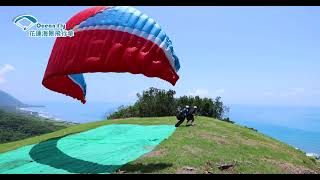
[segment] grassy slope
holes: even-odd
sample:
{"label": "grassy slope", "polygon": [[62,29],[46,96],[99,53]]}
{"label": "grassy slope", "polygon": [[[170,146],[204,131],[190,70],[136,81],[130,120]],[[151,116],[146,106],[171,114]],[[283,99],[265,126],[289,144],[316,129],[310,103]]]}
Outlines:
{"label": "grassy slope", "polygon": [[52,120],[42,118],[35,116],[28,115],[24,114],[19,114],[11,112],[4,111],[0,109],[0,143],[3,143],[15,141],[22,139],[52,132],[65,128],[70,126],[71,125],[63,122],[59,122]]}
{"label": "grassy slope", "polygon": [[[191,171],[185,171],[185,167],[190,167],[195,169],[191,172],[202,173],[208,172],[217,173],[302,173],[319,171],[319,165],[313,160],[305,156],[303,152],[297,150],[292,147],[256,132],[239,126],[205,117],[197,117],[196,120],[197,125],[193,127],[184,127],[185,123],[179,127],[169,139],[163,142],[152,152],[122,167],[120,172],[135,173],[186,173]],[[102,121],[78,125],[48,134],[15,142],[0,145],[0,153],[18,148],[22,146],[37,143],[51,138],[84,131],[104,125],[111,124],[139,124],[144,125],[173,124],[176,122],[175,117],[163,117],[161,118],[134,118],[119,120]],[[233,162],[238,162],[233,168],[222,171],[218,169],[218,164],[230,163]]]}

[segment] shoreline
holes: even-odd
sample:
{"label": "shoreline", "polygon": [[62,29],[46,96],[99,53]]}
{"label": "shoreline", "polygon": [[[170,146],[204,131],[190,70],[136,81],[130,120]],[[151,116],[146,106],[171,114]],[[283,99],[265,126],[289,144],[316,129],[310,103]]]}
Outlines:
{"label": "shoreline", "polygon": [[316,160],[320,160],[320,155],[316,153],[311,153],[313,152],[309,153],[306,153],[306,156],[315,158]]}
{"label": "shoreline", "polygon": [[56,118],[48,115],[43,114],[45,113],[34,111],[35,110],[26,109],[28,108],[35,107],[37,108],[42,107],[46,107],[44,106],[31,106],[27,107],[18,107],[16,108],[19,113],[25,114],[38,117],[48,121],[52,121],[60,123],[70,124],[73,125],[77,125],[81,123],[77,123],[64,120],[60,118]]}

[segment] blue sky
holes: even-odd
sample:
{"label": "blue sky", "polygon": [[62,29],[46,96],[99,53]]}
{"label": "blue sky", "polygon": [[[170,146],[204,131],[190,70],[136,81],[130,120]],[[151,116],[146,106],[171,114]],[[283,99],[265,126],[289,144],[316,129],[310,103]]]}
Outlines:
{"label": "blue sky", "polygon": [[[147,78],[141,75],[105,73],[86,74],[87,90],[87,100],[92,102],[96,101],[113,102],[132,102],[136,99],[135,94],[151,86],[159,88],[176,90],[177,96],[184,95],[197,95],[210,97],[221,96],[224,102],[231,104],[256,104],[289,105],[320,106],[320,7],[164,7],[136,7],[157,21],[163,28],[172,40],[176,53],[180,59],[181,67],[179,72],[180,78],[175,87],[157,78]],[[73,7],[0,7],[1,38],[0,45],[1,52],[0,67],[0,89],[5,90],[25,102],[35,102],[52,101],[69,102],[75,100],[48,90],[42,86],[41,82],[54,41],[54,38],[31,38],[24,32],[12,23],[12,19],[18,15],[25,14],[31,14],[44,23],[63,23],[76,13],[87,7]]]}

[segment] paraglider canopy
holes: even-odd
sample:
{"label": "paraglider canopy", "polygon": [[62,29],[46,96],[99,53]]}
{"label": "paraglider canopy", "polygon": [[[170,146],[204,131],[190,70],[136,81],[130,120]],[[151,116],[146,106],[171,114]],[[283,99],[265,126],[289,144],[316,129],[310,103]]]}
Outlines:
{"label": "paraglider canopy", "polygon": [[75,32],[73,37],[57,37],[49,59],[42,83],[45,87],[53,91],[65,94],[79,100],[85,104],[86,88],[86,84],[84,78],[83,73],[94,72],[128,72],[134,74],[142,74],[148,77],[157,77],[175,85],[179,77],[177,73],[180,68],[179,60],[174,51],[171,40],[169,38],[157,22],[145,14],[132,7],[123,7],[114,6],[110,7],[95,7],[86,9],[73,16],[66,24],[66,30],[72,30]]}

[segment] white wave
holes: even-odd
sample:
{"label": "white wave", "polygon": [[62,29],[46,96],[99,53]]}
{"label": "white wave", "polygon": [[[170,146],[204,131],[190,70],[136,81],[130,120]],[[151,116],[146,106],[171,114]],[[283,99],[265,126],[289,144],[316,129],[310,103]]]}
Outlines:
{"label": "white wave", "polygon": [[319,159],[320,157],[320,155],[316,153],[306,153],[306,156],[311,157],[315,157],[313,158]]}

